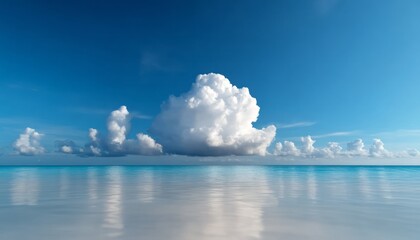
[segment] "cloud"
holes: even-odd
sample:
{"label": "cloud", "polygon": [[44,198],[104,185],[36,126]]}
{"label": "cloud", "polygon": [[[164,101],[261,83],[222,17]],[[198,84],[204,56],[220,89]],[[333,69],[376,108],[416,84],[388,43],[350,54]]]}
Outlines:
{"label": "cloud", "polygon": [[302,147],[302,151],[301,149],[302,154],[307,155],[311,155],[315,150],[314,146],[312,145],[316,142],[310,137],[312,136],[301,137]]}
{"label": "cloud", "polygon": [[298,149],[297,148],[293,142],[289,141],[284,141],[284,143],[282,145],[280,142],[276,143],[275,147],[275,151],[274,153],[275,155],[284,156],[300,156],[301,154],[300,150]]}
{"label": "cloud", "polygon": [[257,121],[260,109],[255,98],[250,95],[248,88],[239,88],[231,84],[225,76],[219,74],[211,73],[198,76],[190,91],[178,97],[173,96],[162,106],[162,110],[153,123],[150,131],[162,144],[169,153],[192,155],[209,155],[213,156],[222,155],[265,155],[268,148],[275,136],[276,130],[275,126],[271,125],[265,128],[259,129],[254,128],[252,124]]}
{"label": "cloud", "polygon": [[318,156],[323,157],[330,158],[334,158],[342,155],[342,151],[343,149],[338,142],[328,142],[327,147],[320,149],[316,152],[318,152]]}
{"label": "cloud", "polygon": [[390,157],[392,156],[391,152],[390,152],[384,148],[384,143],[379,139],[374,139],[373,141],[373,145],[371,146],[369,151],[371,156],[378,157]]}
{"label": "cloud", "polygon": [[404,151],[404,155],[412,157],[420,157],[420,151],[416,149],[407,149],[409,150]]}
{"label": "cloud", "polygon": [[162,153],[162,147],[160,144],[156,143],[154,139],[149,136],[145,134],[140,133],[135,136],[137,136],[137,140],[128,140],[125,145],[125,148],[128,154],[149,155],[154,155]]}
{"label": "cloud", "polygon": [[43,135],[39,133],[34,129],[27,127],[25,130],[14,143],[14,149],[21,155],[27,155],[27,156],[40,154],[44,153],[44,149],[40,144],[40,140],[42,136]]}
{"label": "cloud", "polygon": [[305,157],[321,157],[329,155],[330,152],[327,148],[323,149],[318,149],[314,147],[315,140],[312,139],[311,136],[304,136],[306,137],[301,137],[301,147],[299,150],[294,143],[295,142],[288,141],[284,141],[283,145],[280,142],[276,143],[275,148],[273,154],[276,155],[282,156]]}
{"label": "cloud", "polygon": [[282,129],[294,128],[301,127],[307,127],[312,126],[316,124],[316,122],[295,122],[297,123],[281,124],[276,125],[277,128]]}
{"label": "cloud", "polygon": [[330,137],[347,136],[354,135],[359,132],[357,131],[343,131],[339,132],[335,132],[329,133],[318,135],[313,136],[313,138],[323,138]]}
{"label": "cloud", "polygon": [[83,156],[124,156],[129,154],[132,155],[158,155],[163,153],[162,146],[149,136],[142,133],[137,134],[137,139],[127,139],[127,135],[130,129],[130,122],[131,116],[126,106],[121,106],[119,109],[112,111],[108,118],[107,125],[108,135],[105,137],[101,135],[98,130],[94,128],[90,128],[88,134],[90,141],[82,147],[77,146],[73,141],[63,141],[57,143],[58,149],[59,152],[77,154]]}
{"label": "cloud", "polygon": [[367,156],[368,154],[367,149],[366,151],[365,146],[362,139],[357,139],[351,142],[347,143],[347,154],[354,156]]}
{"label": "cloud", "polygon": [[[121,106],[120,109],[112,111],[110,116],[109,116],[107,125],[108,129],[109,145],[112,148],[114,148],[113,151],[121,151],[123,147],[123,144],[126,138],[126,135],[128,131],[129,127],[129,121],[128,117],[129,113],[126,107],[127,106]],[[95,137],[96,138],[97,131],[96,130]]]}
{"label": "cloud", "polygon": [[317,158],[335,158],[339,157],[343,158],[348,157],[361,157],[384,158],[411,157],[420,157],[420,152],[415,149],[411,149],[400,152],[392,152],[384,148],[384,143],[379,139],[373,139],[373,142],[368,151],[362,139],[357,139],[351,142],[347,143],[347,150],[344,151],[338,142],[329,142],[326,147],[318,148],[314,146],[315,142],[310,136],[301,137],[301,145],[298,149],[293,142],[285,141],[283,144],[279,142],[275,145],[273,153],[274,155],[288,157]]}
{"label": "cloud", "polygon": [[76,143],[70,140],[66,140],[64,141],[56,141],[55,143],[58,149],[58,153],[59,152],[67,154],[79,154],[83,152],[83,148],[79,147]]}
{"label": "cloud", "polygon": [[73,149],[69,146],[63,146],[60,148],[61,152],[66,153],[72,153],[73,151]]}

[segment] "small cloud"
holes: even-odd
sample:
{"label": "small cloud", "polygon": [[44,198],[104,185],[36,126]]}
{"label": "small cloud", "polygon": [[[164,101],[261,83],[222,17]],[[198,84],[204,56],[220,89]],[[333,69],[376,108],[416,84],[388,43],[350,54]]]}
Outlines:
{"label": "small cloud", "polygon": [[44,148],[41,146],[40,141],[42,134],[39,133],[33,129],[28,127],[25,130],[14,143],[14,149],[21,155],[31,156],[32,155],[42,154],[44,152]]}
{"label": "small cloud", "polygon": [[312,126],[316,124],[316,122],[295,122],[297,123],[281,124],[276,125],[277,128],[281,129],[296,128],[303,127],[307,127]]}
{"label": "small cloud", "polygon": [[413,157],[420,157],[420,151],[416,149],[409,149],[405,151],[404,150],[403,155]]}
{"label": "small cloud", "polygon": [[58,149],[58,153],[59,152],[67,154],[79,154],[83,153],[83,148],[79,147],[76,143],[70,140],[66,140],[64,141],[56,141],[56,145]]}
{"label": "small cloud", "polygon": [[140,58],[140,69],[141,73],[149,72],[152,71],[167,72],[171,72],[178,71],[179,69],[175,62],[171,61],[166,52],[166,54],[161,51],[163,50],[159,50],[159,54],[157,51],[153,52],[151,51],[147,51],[143,52]]}

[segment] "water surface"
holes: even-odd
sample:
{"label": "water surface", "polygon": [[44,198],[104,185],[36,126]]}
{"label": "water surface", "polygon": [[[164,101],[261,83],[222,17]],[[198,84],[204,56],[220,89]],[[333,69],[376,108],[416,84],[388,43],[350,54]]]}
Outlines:
{"label": "water surface", "polygon": [[418,239],[420,233],[420,167],[354,167],[260,166],[188,166],[124,167],[113,166],[109,167],[0,167],[0,239],[41,239],[176,239],[185,240],[205,239],[396,239]]}

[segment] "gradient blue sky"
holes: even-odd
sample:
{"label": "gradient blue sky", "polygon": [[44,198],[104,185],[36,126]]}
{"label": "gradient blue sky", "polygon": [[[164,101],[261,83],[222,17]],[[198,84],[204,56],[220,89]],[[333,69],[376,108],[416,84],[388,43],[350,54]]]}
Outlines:
{"label": "gradient blue sky", "polygon": [[[45,134],[42,144],[51,150],[55,140],[71,139],[83,144],[86,140],[88,127],[104,130],[108,113],[124,104],[137,116],[132,122],[132,135],[137,132],[147,132],[162,103],[172,94],[178,95],[188,90],[198,74],[216,72],[225,75],[235,85],[249,88],[261,108],[259,119],[255,126],[259,128],[272,124],[278,126],[276,140],[294,140],[298,137],[311,134],[320,146],[329,141],[345,142],[361,137],[369,144],[372,138],[379,137],[392,149],[420,148],[420,26],[420,2],[415,0],[397,1],[304,0],[272,1],[158,1],[38,1],[2,0],[0,4],[0,102],[0,150],[11,151],[12,144],[25,127],[32,127]],[[330,136],[338,132],[344,132],[343,136]]]}

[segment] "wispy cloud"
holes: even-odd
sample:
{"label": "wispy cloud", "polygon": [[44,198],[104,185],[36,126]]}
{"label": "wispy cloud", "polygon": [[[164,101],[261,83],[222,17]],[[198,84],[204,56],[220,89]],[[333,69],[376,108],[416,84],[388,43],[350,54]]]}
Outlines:
{"label": "wispy cloud", "polygon": [[142,114],[138,112],[131,112],[130,115],[132,118],[139,119],[152,119],[152,116]]}
{"label": "wispy cloud", "polygon": [[318,14],[322,15],[326,15],[333,11],[339,2],[339,0],[315,0],[314,2],[315,10]]}
{"label": "wispy cloud", "polygon": [[3,86],[11,90],[24,91],[29,91],[36,92],[40,91],[39,86],[34,86],[36,85],[20,82],[13,82],[11,83],[7,83],[4,85]]}
{"label": "wispy cloud", "polygon": [[371,134],[372,136],[397,137],[407,137],[420,136],[420,129],[397,129],[399,130],[391,131],[380,132],[372,134]]}
{"label": "wispy cloud", "polygon": [[300,122],[291,123],[283,124],[285,123],[277,124],[276,126],[277,128],[282,129],[292,128],[307,127],[312,126],[316,124],[316,122],[304,121]]}
{"label": "wispy cloud", "polygon": [[179,66],[174,62],[173,62],[169,56],[168,50],[165,50],[167,51],[160,49],[162,50],[156,51],[146,51],[142,53],[140,60],[140,73],[143,73],[151,71],[166,72],[170,72],[179,71]]}
{"label": "wispy cloud", "polygon": [[41,124],[40,128],[39,129],[44,133],[46,137],[50,138],[67,139],[71,138],[72,139],[80,140],[85,139],[87,135],[85,130],[80,129],[69,126],[53,125],[49,125]]}
{"label": "wispy cloud", "polygon": [[[71,109],[71,111],[76,113],[90,115],[108,115],[111,110],[95,108],[91,108],[79,107],[81,108],[77,108]],[[152,117],[153,116],[146,115],[139,112],[131,112],[130,115],[130,117],[137,119],[151,119]]]}
{"label": "wispy cloud", "polygon": [[355,135],[361,132],[357,131],[340,131],[338,132],[334,132],[323,134],[313,136],[313,138],[322,138],[331,137],[346,136],[350,136]]}

